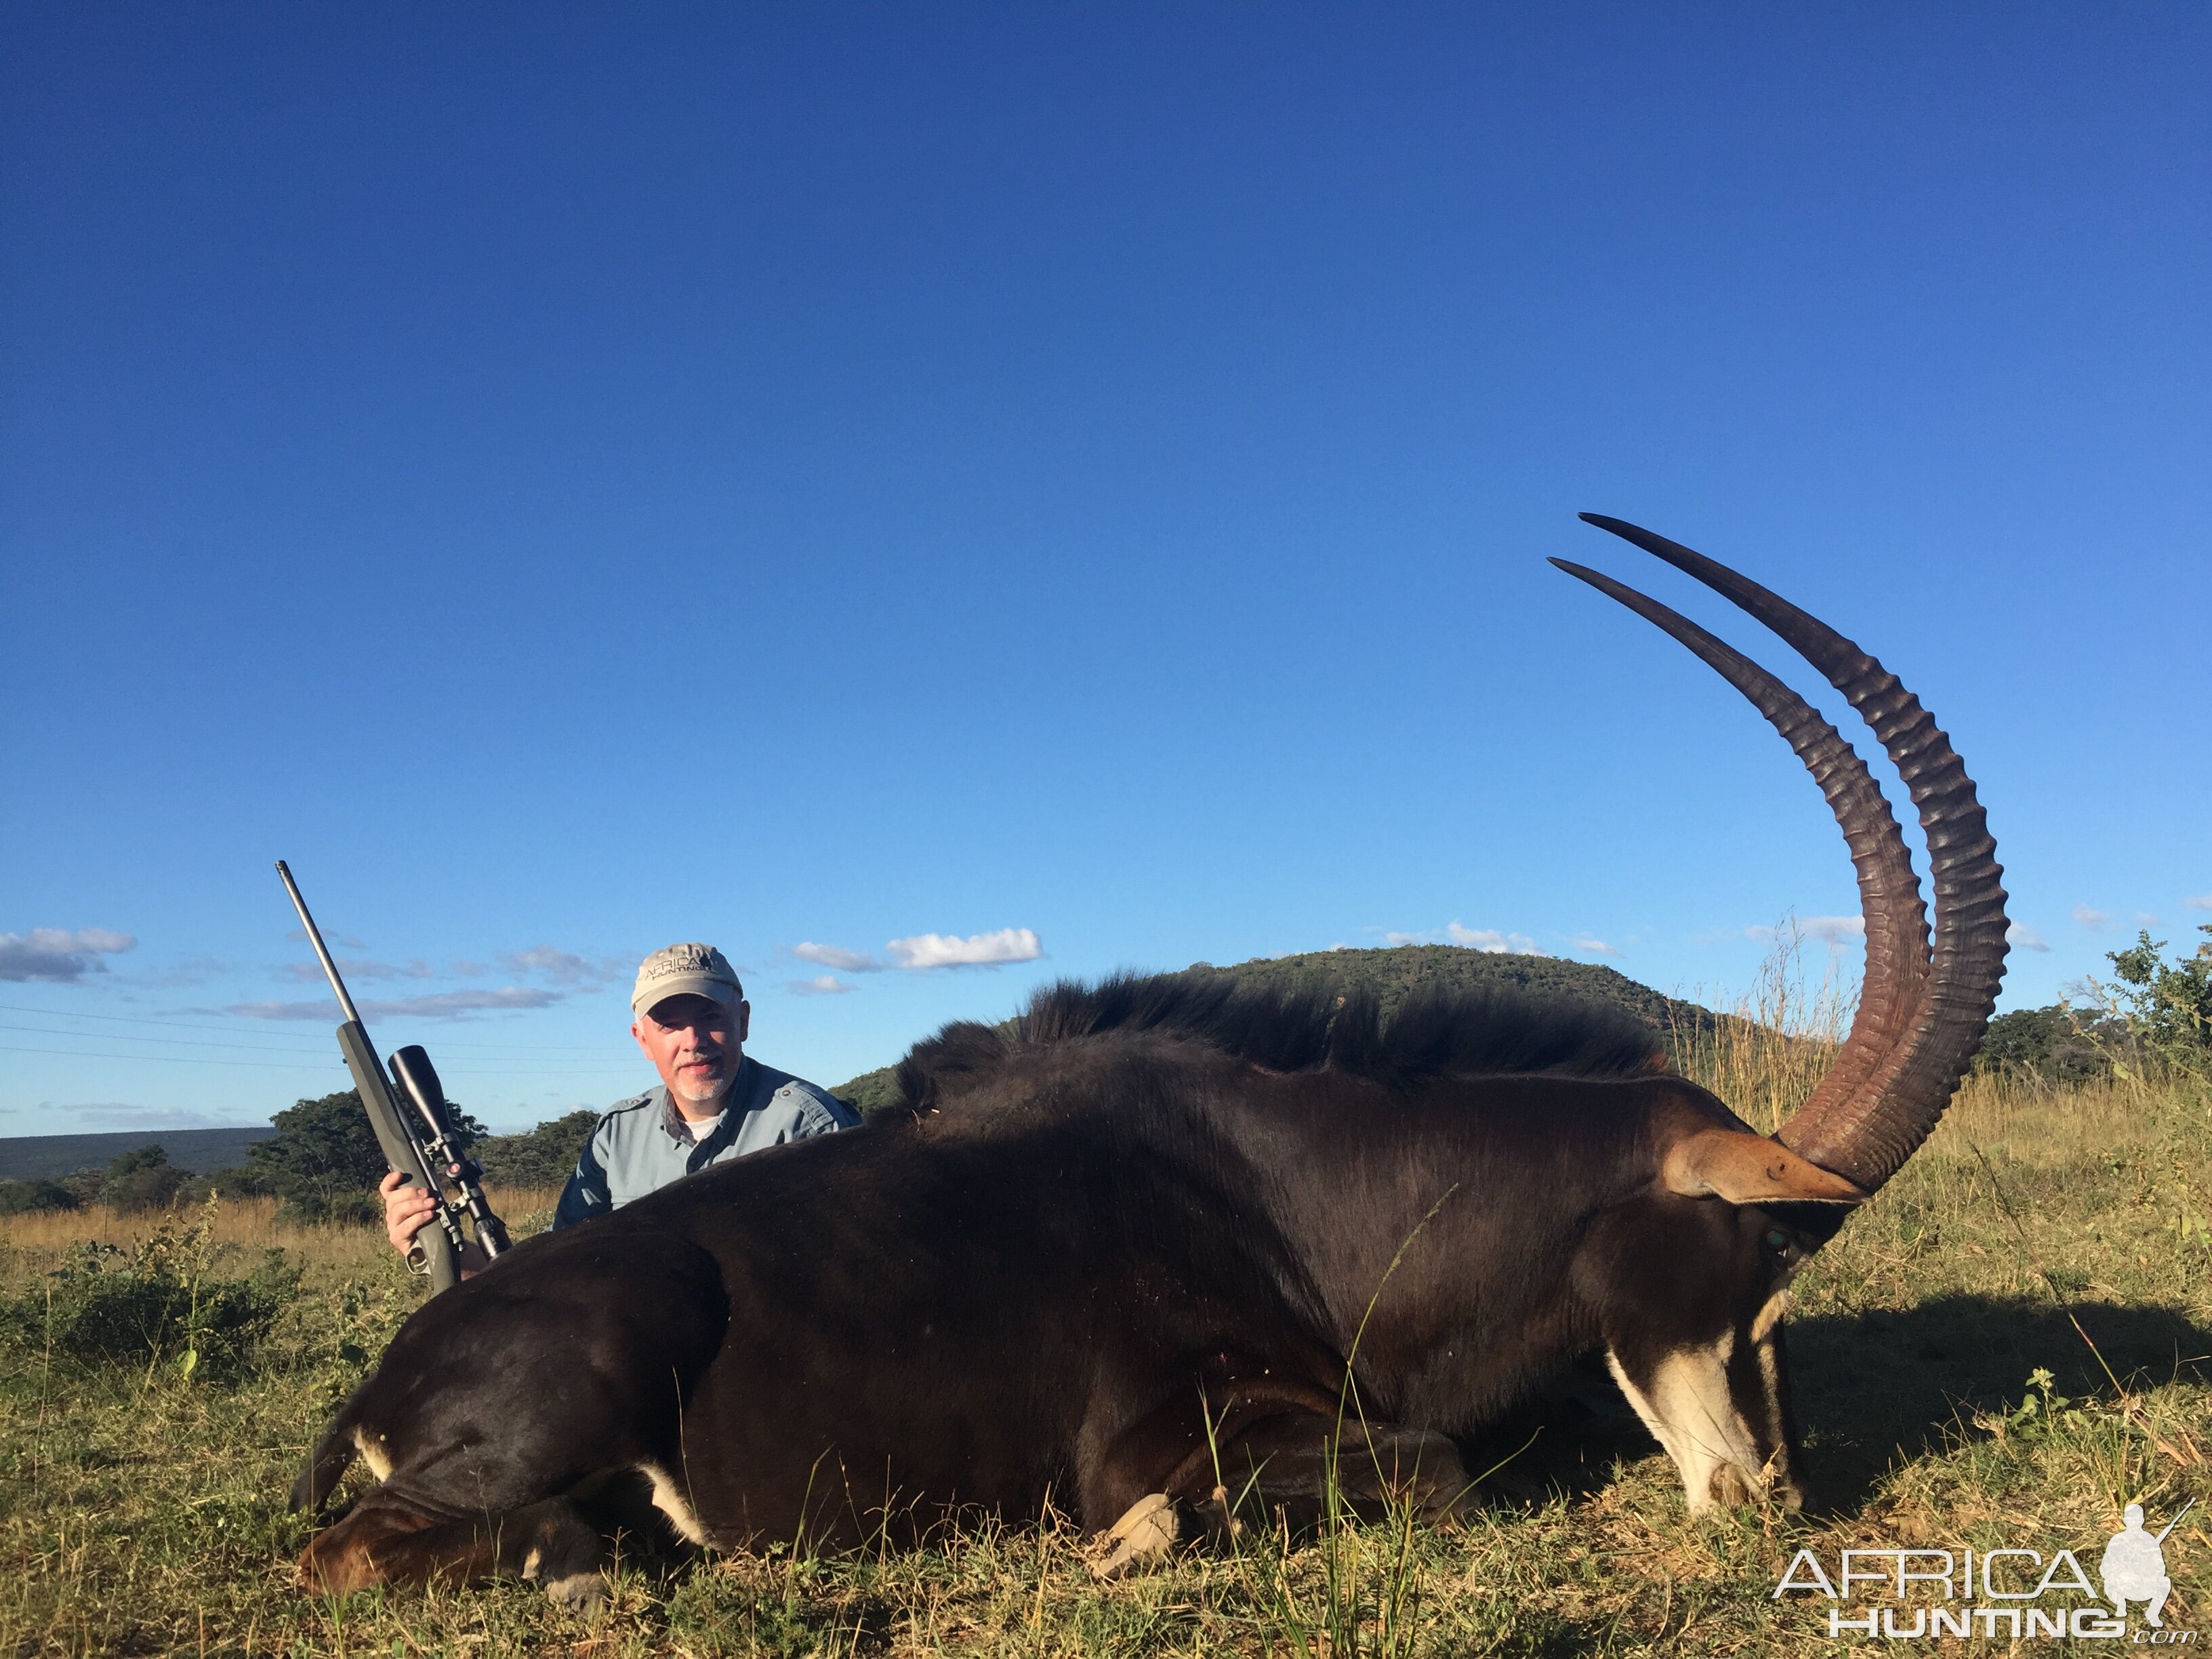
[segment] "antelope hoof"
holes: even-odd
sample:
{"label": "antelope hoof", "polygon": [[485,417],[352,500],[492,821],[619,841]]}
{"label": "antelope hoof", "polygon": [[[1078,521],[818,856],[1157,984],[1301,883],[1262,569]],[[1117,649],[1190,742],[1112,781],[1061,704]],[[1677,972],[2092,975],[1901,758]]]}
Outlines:
{"label": "antelope hoof", "polygon": [[555,1605],[575,1613],[587,1613],[601,1601],[605,1586],[603,1575],[597,1571],[576,1573],[548,1580],[544,1587],[546,1595]]}
{"label": "antelope hoof", "polygon": [[1155,1492],[1146,1496],[1133,1505],[1101,1536],[1100,1553],[1090,1564],[1093,1575],[1102,1580],[1117,1579],[1142,1565],[1165,1554],[1176,1540],[1180,1528],[1173,1504],[1166,1494]]}

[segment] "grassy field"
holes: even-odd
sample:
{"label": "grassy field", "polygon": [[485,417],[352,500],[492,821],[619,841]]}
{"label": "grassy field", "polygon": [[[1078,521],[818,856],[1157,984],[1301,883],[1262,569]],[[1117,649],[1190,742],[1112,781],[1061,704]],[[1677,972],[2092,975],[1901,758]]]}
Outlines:
{"label": "grassy field", "polygon": [[[1802,1278],[1790,1339],[1813,1472],[1828,1509],[1810,1520],[1749,1510],[1691,1520],[1670,1465],[1620,1407],[1561,1406],[1502,1429],[1486,1463],[1504,1461],[1463,1522],[1443,1528],[1352,1522],[1290,1540],[1255,1528],[1231,1551],[1185,1553],[1164,1569],[1100,1588],[1066,1526],[981,1527],[907,1555],[625,1560],[598,1610],[568,1615],[521,1584],[325,1600],[292,1589],[291,1560],[308,1534],[282,1500],[314,1432],[421,1294],[368,1230],[279,1227],[263,1202],[147,1218],[86,1212],[13,1218],[0,1231],[0,1283],[12,1322],[0,1341],[0,1649],[10,1653],[497,1654],[1781,1654],[1826,1646],[1825,1601],[1770,1595],[1795,1552],[1914,1546],[2075,1549],[2089,1571],[2128,1501],[2147,1504],[2155,1528],[2194,1496],[2200,1504],[2167,1540],[2171,1629],[2212,1626],[2212,1093],[2197,1080],[2057,1091],[1975,1079],[1927,1147]],[[283,1301],[258,1347],[225,1350],[216,1332],[196,1351],[107,1334],[122,1359],[71,1358],[52,1310],[83,1291],[88,1243],[116,1247],[96,1260],[213,1290],[258,1270]],[[1819,1069],[1804,1044],[1762,1046],[1737,1034],[1684,1058],[1759,1119],[1794,1104]],[[550,1194],[505,1194],[501,1206],[542,1226]],[[1976,1637],[1943,1652],[2016,1651],[2005,1637]],[[2100,1646],[2084,1641],[2020,1644],[2048,1651]]]}

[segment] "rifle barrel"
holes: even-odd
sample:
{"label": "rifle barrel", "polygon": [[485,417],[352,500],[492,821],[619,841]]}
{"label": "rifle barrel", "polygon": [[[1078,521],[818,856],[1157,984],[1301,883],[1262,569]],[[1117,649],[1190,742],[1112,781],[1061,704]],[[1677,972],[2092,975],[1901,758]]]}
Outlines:
{"label": "rifle barrel", "polygon": [[2185,1505],[2183,1510],[2178,1513],[2156,1536],[2156,1541],[2162,1544],[2166,1538],[2185,1516],[2194,1505],[2196,1499],[2192,1497]]}
{"label": "rifle barrel", "polygon": [[285,861],[279,859],[275,866],[332,988],[347,1021],[359,1024],[360,1017],[331,955]]}

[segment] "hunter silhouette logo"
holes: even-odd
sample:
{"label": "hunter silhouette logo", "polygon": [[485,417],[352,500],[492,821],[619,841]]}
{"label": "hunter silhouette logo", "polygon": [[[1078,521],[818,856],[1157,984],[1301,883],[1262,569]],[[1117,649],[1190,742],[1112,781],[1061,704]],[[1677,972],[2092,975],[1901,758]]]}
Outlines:
{"label": "hunter silhouette logo", "polygon": [[2152,1628],[2163,1628],[2162,1610],[2172,1587],[2162,1555],[2164,1540],[2195,1503],[2193,1498],[2157,1535],[2149,1534],[2143,1528],[2144,1511],[2140,1504],[2130,1504],[2124,1511],[2124,1530],[2113,1535],[2105,1549],[2100,1569],[2107,1597],[2121,1618],[2125,1617],[2129,1601],[2145,1601],[2144,1619]]}
{"label": "hunter silhouette logo", "polygon": [[2165,1541],[2196,1504],[2192,1498],[2157,1534],[2146,1530],[2142,1504],[2125,1505],[2123,1529],[2111,1536],[2098,1563],[2106,1607],[2075,1552],[2062,1548],[2046,1557],[2034,1548],[1855,1548],[1841,1551],[1832,1574],[1813,1549],[1799,1549],[1771,1595],[1778,1601],[1790,1592],[1809,1592],[1826,1599],[1826,1634],[1895,1640],[1938,1638],[2125,1639],[2130,1604],[2142,1604],[2144,1626],[2133,1632],[2132,1644],[2161,1646],[2194,1645],[2196,1631],[2166,1629],[2162,1615],[2172,1588],[2164,1553]]}

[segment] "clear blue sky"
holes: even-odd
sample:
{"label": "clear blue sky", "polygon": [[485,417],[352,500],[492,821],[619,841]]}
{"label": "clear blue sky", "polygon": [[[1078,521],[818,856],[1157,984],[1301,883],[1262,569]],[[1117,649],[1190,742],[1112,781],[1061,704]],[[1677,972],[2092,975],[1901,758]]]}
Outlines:
{"label": "clear blue sky", "polygon": [[[2177,942],[2212,916],[2204,676],[2212,605],[2212,14],[2200,6],[1715,7],[9,7],[0,44],[0,1133],[254,1120],[345,1079],[270,861],[292,861],[386,1044],[426,1040],[465,1105],[509,1127],[650,1082],[625,1035],[629,966],[671,939],[716,940],[747,970],[761,1057],[834,1084],[954,1016],[1001,1017],[1043,978],[1430,936],[1512,935],[1682,991],[1744,988],[1778,918],[1852,911],[1850,867],[1814,787],[1753,713],[1675,645],[1543,562],[1559,554],[1626,574],[1780,665],[1782,647],[1676,575],[1573,519],[1584,507],[1640,520],[1749,571],[1881,654],[1953,732],[1989,807],[2021,923],[2007,1005],[2047,1002],[2144,925]],[[837,968],[933,957],[916,939],[1028,930],[1042,957],[1001,966]],[[1019,932],[965,952],[1024,955]]]}

